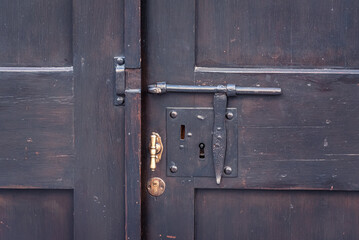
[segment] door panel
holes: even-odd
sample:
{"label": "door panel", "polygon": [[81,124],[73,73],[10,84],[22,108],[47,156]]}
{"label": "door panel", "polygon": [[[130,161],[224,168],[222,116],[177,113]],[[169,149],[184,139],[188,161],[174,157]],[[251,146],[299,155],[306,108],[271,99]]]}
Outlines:
{"label": "door panel", "polygon": [[[229,186],[252,187],[297,187],[351,190],[357,190],[359,186],[356,173],[359,167],[356,163],[359,153],[359,136],[356,122],[359,120],[358,93],[359,76],[356,70],[351,70],[345,74],[338,74],[334,72],[330,74],[309,73],[303,74],[298,70],[291,73],[250,73],[206,72],[197,70],[195,77],[197,84],[214,85],[222,83],[235,83],[242,86],[259,86],[264,87],[281,86],[283,90],[283,95],[277,98],[265,96],[247,96],[228,99],[229,107],[237,107],[239,128],[238,135],[238,157],[239,181],[229,184]],[[212,102],[212,95],[207,95],[196,101],[196,106],[210,106]]]}
{"label": "door panel", "polygon": [[0,158],[0,187],[26,186],[47,188],[53,187],[58,188],[71,188],[73,184],[74,139],[73,124],[73,78],[71,69],[57,69],[61,71],[48,70],[43,72],[38,68],[23,70],[12,68],[0,70],[1,87],[0,92],[0,119],[1,123],[0,128],[1,133],[0,143],[1,147]]}
{"label": "door panel", "polygon": [[[357,228],[353,227],[359,224],[358,199],[359,195],[358,192],[332,192],[326,191],[322,192],[312,191],[276,191],[254,190],[197,190],[195,198],[195,227],[196,239],[200,240],[209,239],[276,239],[280,240],[289,239],[306,239],[310,240],[321,239],[356,239],[359,233]],[[221,208],[217,208],[220,203]]]}
{"label": "door panel", "polygon": [[1,24],[0,29],[0,66],[28,66],[55,67],[72,66],[72,8],[72,0],[51,0],[53,1],[39,0],[24,1],[18,0],[1,0],[0,19]]}
{"label": "door panel", "polygon": [[[237,108],[238,118],[238,143],[229,143],[238,145],[238,177],[223,177],[221,184],[217,185],[214,177],[180,176],[171,173],[170,166],[174,159],[167,150],[169,146],[164,146],[163,156],[155,171],[150,171],[148,146],[152,131],[159,133],[165,144],[177,144],[170,141],[167,127],[168,109],[179,108],[213,108],[213,94],[183,93],[168,93],[160,95],[144,94],[144,127],[143,186],[152,177],[161,177],[166,184],[166,189],[162,196],[153,197],[143,188],[144,239],[264,239],[338,239],[356,239],[357,233],[352,228],[359,219],[356,204],[359,179],[357,175],[359,150],[358,106],[359,84],[358,58],[359,46],[357,42],[359,18],[356,1],[341,1],[330,3],[326,1],[214,1],[209,0],[187,1],[165,1],[157,0],[146,4],[145,14],[144,81],[146,85],[163,81],[174,84],[213,86],[231,84],[247,87],[281,87],[284,93],[280,96],[246,96],[228,97],[228,108]],[[183,159],[186,169],[198,168],[198,158]],[[211,137],[213,131],[201,132]]]}
{"label": "door panel", "polygon": [[357,40],[359,36],[359,14],[357,10],[359,6],[358,1],[332,1],[322,0],[318,1],[306,0],[287,1],[283,0],[249,0],[245,1],[235,0],[218,1],[214,0],[198,0],[196,8],[197,23],[196,28],[197,37],[196,44],[197,49],[196,60],[197,66],[216,67],[243,67],[247,66],[254,67],[258,66],[277,67],[315,68],[322,67],[336,67],[359,68],[359,44]]}
{"label": "door panel", "polygon": [[0,190],[0,214],[1,218],[0,223],[0,239],[31,240],[45,239],[64,240],[68,240],[73,239],[73,197],[72,190]]}

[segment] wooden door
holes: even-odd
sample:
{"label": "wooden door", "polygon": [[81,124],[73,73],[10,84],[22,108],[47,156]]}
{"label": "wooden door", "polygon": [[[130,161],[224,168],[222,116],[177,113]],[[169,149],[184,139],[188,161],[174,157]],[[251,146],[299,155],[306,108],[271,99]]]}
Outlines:
{"label": "wooden door", "polygon": [[[124,46],[125,9],[129,9],[127,16],[135,23],[137,18],[131,11],[136,8],[137,1],[127,1],[126,6],[122,0],[0,0],[0,240],[68,240],[123,239],[125,234],[124,221],[125,212],[124,201],[124,109],[113,105],[114,79],[113,57],[128,55],[128,68],[138,68],[139,61],[136,57],[139,41]],[[131,42],[135,34],[131,33],[126,41]],[[137,33],[136,27],[132,25],[131,31]]]}
{"label": "wooden door", "polygon": [[[229,84],[245,87],[276,87],[282,89],[282,96],[240,96],[228,98],[228,108],[234,109],[235,126],[227,131],[227,151],[237,162],[227,157],[225,164],[231,161],[232,173],[222,177],[221,184],[217,184],[214,176],[211,141],[206,147],[202,158],[198,144],[213,137],[213,93],[168,93],[161,95],[145,94],[143,112],[143,188],[143,239],[212,239],[357,239],[359,235],[359,174],[359,124],[359,20],[359,1],[295,0],[291,1],[279,0],[197,0],[169,1],[155,0],[146,2],[144,9],[144,27],[143,76],[146,86],[157,82],[199,86],[213,86]],[[151,132],[157,132],[162,138],[164,149],[162,158],[154,171],[150,171],[150,157],[148,148]],[[165,192],[156,198],[147,192],[147,181],[153,177],[159,177],[165,181]],[[173,109],[177,110],[176,120],[172,120],[170,114]],[[194,118],[200,111],[202,118]],[[178,167],[173,171],[169,168],[174,165]],[[203,119],[203,124],[195,123]]]}

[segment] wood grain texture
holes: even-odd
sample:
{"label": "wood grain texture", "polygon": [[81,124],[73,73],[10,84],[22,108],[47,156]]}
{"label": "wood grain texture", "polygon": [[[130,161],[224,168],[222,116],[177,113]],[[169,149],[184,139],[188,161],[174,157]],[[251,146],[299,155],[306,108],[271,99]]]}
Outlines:
{"label": "wood grain texture", "polygon": [[27,1],[15,0],[0,0],[0,19],[0,66],[72,66],[72,0],[54,0],[50,1],[42,0],[31,0]]}
{"label": "wood grain texture", "polygon": [[74,66],[75,88],[75,143],[77,155],[76,159],[74,200],[75,218],[74,233],[76,239],[96,240],[101,239],[123,239],[125,235],[124,230],[125,209],[124,194],[124,109],[113,105],[114,78],[113,57],[123,55],[123,1],[111,0],[74,0]]}
{"label": "wood grain texture", "polygon": [[[238,157],[240,177],[236,182],[228,183],[227,187],[241,187],[249,188],[253,187],[272,188],[312,188],[358,190],[359,186],[356,173],[359,167],[356,163],[359,155],[358,121],[359,117],[358,111],[359,75],[311,74],[239,74],[217,73],[196,73],[197,84],[222,84],[231,83],[243,86],[260,86],[264,87],[279,86],[283,89],[283,95],[279,97],[273,97],[243,96],[229,99],[229,106],[239,108],[239,140],[238,145],[239,153]],[[212,100],[210,96],[198,96],[197,104],[201,106],[210,106]],[[201,184],[206,184],[200,180]]]}
{"label": "wood grain texture", "polygon": [[196,233],[196,239],[200,240],[205,239],[276,239],[281,240],[290,239],[294,240],[305,239],[311,240],[320,239],[356,239],[359,233],[355,226],[359,223],[358,201],[359,193],[355,192],[334,192],[324,191],[320,192],[310,191],[272,191],[198,190],[196,193],[195,209],[196,219],[195,225]]}
{"label": "wood grain texture", "polygon": [[126,230],[125,235],[125,239],[140,240],[142,232],[141,211],[141,135],[141,91],[141,69],[126,69],[126,89],[132,91],[126,93],[125,112],[125,170],[125,196],[126,200],[125,228]]}
{"label": "wood grain texture", "polygon": [[73,83],[72,72],[0,72],[1,85],[0,92],[0,143],[1,147],[0,156],[0,187],[6,187],[13,186],[51,188],[73,188],[74,133],[73,128]]}
{"label": "wood grain texture", "polygon": [[46,240],[50,239],[55,240],[73,240],[73,204],[72,199],[73,195],[71,190],[0,190],[0,238],[3,240]]}
{"label": "wood grain texture", "polygon": [[124,31],[124,39],[125,37],[124,43],[126,62],[126,68],[132,68],[136,69],[141,67],[141,8],[141,0],[124,0],[125,7],[124,12],[124,24],[125,22]]}
{"label": "wood grain texture", "polygon": [[293,67],[297,68],[306,67],[320,67],[359,68],[359,45],[357,40],[359,36],[359,14],[357,10],[359,6],[359,2],[355,0],[345,1],[331,1],[323,0],[319,1],[305,0],[288,1],[282,0],[249,0],[245,1],[237,0],[218,1],[214,0],[197,1],[197,18],[196,31],[197,37],[196,44],[197,48],[196,61],[197,66],[218,67],[274,66],[283,67]]}

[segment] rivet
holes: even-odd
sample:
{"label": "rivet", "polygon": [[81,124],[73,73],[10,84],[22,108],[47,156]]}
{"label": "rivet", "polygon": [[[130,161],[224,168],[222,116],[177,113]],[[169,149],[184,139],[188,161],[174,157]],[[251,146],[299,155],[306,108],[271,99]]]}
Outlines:
{"label": "rivet", "polygon": [[227,175],[230,175],[232,172],[232,168],[230,166],[226,166],[224,169],[224,173]]}
{"label": "rivet", "polygon": [[118,105],[116,106],[121,105],[123,104],[125,99],[123,99],[125,98],[121,96],[117,96],[115,101],[115,105]]}
{"label": "rivet", "polygon": [[117,64],[119,65],[123,65],[125,63],[125,59],[122,57],[120,57],[116,59]]}
{"label": "rivet", "polygon": [[170,114],[171,119],[172,118],[176,118],[178,114],[176,111],[171,111]]}
{"label": "rivet", "polygon": [[233,119],[234,115],[232,112],[228,112],[226,115],[226,118],[230,120]]}
{"label": "rivet", "polygon": [[187,135],[188,137],[192,137],[192,133],[190,131]]}
{"label": "rivet", "polygon": [[178,170],[177,166],[176,165],[172,165],[171,167],[170,165],[170,170],[172,173],[176,173]]}
{"label": "rivet", "polygon": [[184,145],[180,145],[179,147],[180,149],[184,149]]}

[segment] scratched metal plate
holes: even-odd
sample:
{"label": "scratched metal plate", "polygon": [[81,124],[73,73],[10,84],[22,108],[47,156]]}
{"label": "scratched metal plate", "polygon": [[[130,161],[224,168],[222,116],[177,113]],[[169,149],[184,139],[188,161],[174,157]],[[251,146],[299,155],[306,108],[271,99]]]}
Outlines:
{"label": "scratched metal plate", "polygon": [[[215,177],[212,153],[212,143],[213,123],[214,117],[213,108],[167,108],[166,117],[167,123],[166,150],[167,172],[167,176],[190,177]],[[226,157],[224,166],[231,166],[232,172],[229,176],[223,173],[223,177],[237,177],[238,173],[238,120],[236,108],[227,108],[227,112],[232,112],[235,116],[230,120],[226,119],[227,139]],[[170,171],[170,167],[174,165],[177,166],[177,172],[174,173]],[[173,111],[177,112],[177,116],[173,118],[169,115]],[[205,146],[202,153],[199,146],[202,142]]]}

